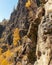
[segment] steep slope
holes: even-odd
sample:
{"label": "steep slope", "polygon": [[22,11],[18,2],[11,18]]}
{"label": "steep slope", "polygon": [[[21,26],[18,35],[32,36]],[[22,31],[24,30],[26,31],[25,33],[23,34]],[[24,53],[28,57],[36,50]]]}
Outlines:
{"label": "steep slope", "polygon": [[1,30],[0,35],[0,65],[52,65],[52,1],[50,0],[47,1],[43,0],[19,0],[18,4],[16,8],[17,9],[13,9],[15,10],[11,13],[10,20],[5,20],[5,18],[1,24],[0,22],[0,32]]}
{"label": "steep slope", "polygon": [[[31,5],[32,6],[26,7],[26,2],[29,2],[26,0],[19,0],[19,2],[16,8],[17,9],[13,9],[15,10],[11,13],[10,19],[7,25],[6,26],[2,36],[3,37],[5,38],[5,43],[9,43],[11,44],[12,42],[13,41],[9,42],[8,39],[9,36],[11,41],[12,39],[11,40],[12,35],[10,34],[12,34],[12,30],[17,27],[18,29],[19,27],[20,33],[20,37],[22,37],[26,35],[28,31],[29,26],[31,21],[33,21],[34,18],[37,10],[37,5],[35,1],[33,0],[32,0]],[[10,36],[11,36],[11,37],[10,38]]]}

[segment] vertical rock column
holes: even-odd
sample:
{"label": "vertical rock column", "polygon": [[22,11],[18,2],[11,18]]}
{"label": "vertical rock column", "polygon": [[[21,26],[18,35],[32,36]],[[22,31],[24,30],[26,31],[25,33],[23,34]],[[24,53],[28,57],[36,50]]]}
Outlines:
{"label": "vertical rock column", "polygon": [[[50,14],[48,15],[43,17],[41,22],[38,28],[38,38],[37,42],[38,40],[37,45],[36,53],[37,57],[37,65],[51,65],[52,57],[52,19],[49,17],[51,17]],[[36,64],[35,63],[35,65],[36,65]]]}
{"label": "vertical rock column", "polygon": [[45,6],[45,15],[42,19],[40,24],[38,28],[38,33],[37,46],[36,53],[37,59],[37,63],[36,61],[34,65],[52,65],[52,0],[47,0],[49,1],[45,4],[44,8]]}

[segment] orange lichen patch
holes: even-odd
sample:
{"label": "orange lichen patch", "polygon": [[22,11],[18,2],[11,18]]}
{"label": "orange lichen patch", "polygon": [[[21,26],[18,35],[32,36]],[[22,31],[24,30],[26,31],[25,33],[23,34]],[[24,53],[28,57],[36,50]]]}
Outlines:
{"label": "orange lichen patch", "polygon": [[[5,52],[1,55],[0,56],[0,65],[10,65],[11,64],[12,65],[13,61],[12,59],[14,54],[14,52],[12,52],[9,50]],[[10,60],[10,61],[9,62],[9,60]],[[12,61],[11,62],[11,60],[12,60]]]}
{"label": "orange lichen patch", "polygon": [[2,61],[5,59],[3,55],[0,55],[0,65],[1,65]]}
{"label": "orange lichen patch", "polygon": [[27,8],[31,6],[31,2],[32,1],[28,0],[25,5],[26,8],[27,6]]}
{"label": "orange lichen patch", "polygon": [[0,48],[0,56],[2,53],[2,48]]}
{"label": "orange lichen patch", "polygon": [[9,50],[9,49],[5,52],[0,55],[0,65],[13,65],[14,61],[14,56],[16,52],[20,52],[22,47],[23,46],[18,46],[20,47],[14,47],[13,49]]}
{"label": "orange lichen patch", "polygon": [[[15,47],[12,49],[7,48],[9,49],[3,53],[2,52],[2,51],[4,49],[0,48],[0,65],[13,65],[14,61],[14,57],[16,52],[20,52],[22,47],[23,46],[18,46],[20,47]],[[18,27],[17,29],[16,27],[13,31],[13,45],[16,46],[18,41],[19,39],[20,41],[19,31]],[[5,46],[9,47],[8,45]],[[3,45],[4,47],[5,45],[6,44]]]}
{"label": "orange lichen patch", "polygon": [[13,32],[13,45],[16,46],[18,41],[19,39],[20,41],[19,29],[17,28],[15,28]]}
{"label": "orange lichen patch", "polygon": [[4,58],[0,64],[1,65],[12,65],[12,64],[11,60],[10,63],[7,59],[7,57],[5,60]]}
{"label": "orange lichen patch", "polygon": [[2,65],[9,65],[9,62],[5,59],[4,59],[1,64]]}
{"label": "orange lichen patch", "polygon": [[[23,46],[18,46],[20,47],[15,47],[12,49],[11,50],[9,49],[5,52],[0,55],[0,65],[13,65],[14,61],[14,56],[16,52],[20,52],[22,47]],[[0,50],[2,50],[1,47]]]}
{"label": "orange lichen patch", "polygon": [[4,53],[2,54],[7,57],[7,58],[13,56],[13,52],[12,52],[9,50]]}

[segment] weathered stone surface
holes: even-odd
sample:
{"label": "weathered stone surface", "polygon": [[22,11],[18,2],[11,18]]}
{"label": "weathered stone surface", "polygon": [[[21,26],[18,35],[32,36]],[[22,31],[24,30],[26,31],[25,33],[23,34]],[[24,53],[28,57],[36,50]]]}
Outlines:
{"label": "weathered stone surface", "polygon": [[36,53],[37,57],[37,60],[38,64],[36,65],[51,65],[49,64],[51,57],[52,59],[52,53],[51,55],[52,51],[52,20],[50,18],[49,20],[49,15],[43,18],[42,19],[42,20],[39,26],[38,31],[38,40]]}
{"label": "weathered stone surface", "polygon": [[[51,0],[49,0],[48,3],[47,0],[19,0],[18,4],[17,6],[16,9],[14,9],[14,11],[11,13],[10,20],[7,21],[7,20],[4,19],[3,22],[0,24],[0,43],[2,43],[2,44],[0,44],[0,54],[3,54],[0,56],[0,59],[2,59],[0,60],[1,63],[1,65],[3,65],[4,63],[7,63],[8,64],[8,63],[11,63],[11,65],[52,65],[52,1]],[[18,31],[16,32],[13,30],[17,28],[19,29],[19,34],[18,34]],[[16,44],[18,44],[18,45],[14,46],[15,43],[13,41],[16,41]],[[1,60],[3,60],[5,62],[2,64]],[[17,33],[13,35],[13,33]],[[17,39],[16,39],[16,36],[17,36]],[[20,38],[18,38],[20,36]],[[18,39],[18,41],[16,41]],[[19,36],[16,35],[19,35]],[[3,44],[5,44],[3,45]],[[51,2],[50,1],[51,1]],[[46,2],[47,2],[47,3]],[[26,6],[25,6],[26,5]],[[50,6],[49,5],[50,5]],[[3,23],[4,22],[4,23]],[[19,34],[20,34],[20,35]],[[15,37],[14,36],[15,36]],[[6,64],[5,64],[6,65]]]}
{"label": "weathered stone surface", "polygon": [[[36,52],[37,60],[34,65],[52,65],[52,16],[51,18],[52,14],[52,6],[51,8],[52,4],[52,1],[51,0],[47,0],[49,1],[45,4],[44,8],[45,6],[45,16],[42,17],[41,22],[38,28],[38,34],[37,45]],[[49,5],[50,5],[50,6],[49,7]]]}

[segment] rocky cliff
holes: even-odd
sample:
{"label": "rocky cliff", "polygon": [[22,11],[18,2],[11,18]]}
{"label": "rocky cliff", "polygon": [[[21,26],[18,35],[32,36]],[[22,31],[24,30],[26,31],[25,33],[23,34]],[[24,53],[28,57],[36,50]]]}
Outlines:
{"label": "rocky cliff", "polygon": [[47,1],[43,0],[19,0],[16,9],[13,9],[15,10],[11,13],[10,20],[5,20],[5,18],[1,24],[0,22],[0,62],[1,62],[0,64],[3,65],[52,65],[52,1],[50,0]]}

